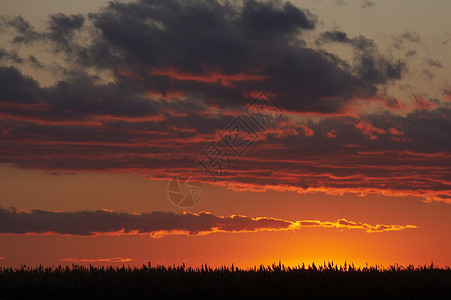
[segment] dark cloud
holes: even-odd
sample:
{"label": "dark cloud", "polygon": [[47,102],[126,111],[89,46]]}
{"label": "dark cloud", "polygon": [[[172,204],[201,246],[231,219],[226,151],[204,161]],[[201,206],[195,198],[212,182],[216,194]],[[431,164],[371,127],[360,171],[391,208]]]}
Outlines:
{"label": "dark cloud", "polygon": [[361,8],[371,8],[376,6],[376,5],[375,1],[364,0],[362,1],[361,2]]}
{"label": "dark cloud", "polygon": [[193,1],[187,2],[170,0],[172,1],[139,1],[126,4],[112,3],[104,12],[89,15],[95,26],[101,33],[99,43],[94,43],[87,51],[88,57],[107,50],[110,54],[104,58],[104,63],[109,69],[112,63],[141,64],[150,68],[165,68],[170,66],[182,71],[201,73],[218,68],[222,71],[228,73],[242,72],[248,68],[260,66],[264,49],[257,51],[260,47],[270,48],[284,46],[300,32],[314,27],[314,18],[308,13],[288,3],[247,1],[233,5],[227,2],[207,1]]}
{"label": "dark cloud", "polygon": [[55,50],[57,51],[64,50],[69,53],[73,52],[72,51],[72,47],[75,47],[73,40],[75,31],[79,30],[83,27],[85,20],[84,15],[72,15],[68,16],[60,13],[60,14],[51,15],[48,24],[48,31],[46,32],[46,36],[50,41],[54,42],[56,46]]}
{"label": "dark cloud", "polygon": [[344,6],[346,4],[345,1],[346,0],[335,0],[336,5],[339,6]]}
{"label": "dark cloud", "polygon": [[241,12],[243,24],[246,29],[250,31],[250,35],[257,35],[261,34],[268,35],[297,33],[299,29],[314,29],[314,17],[307,11],[303,11],[288,2],[284,3],[282,7],[279,7],[280,4],[276,2],[259,2],[252,0],[244,2],[244,7]]}
{"label": "dark cloud", "polygon": [[422,70],[422,74],[424,74],[427,78],[431,80],[433,79],[435,75],[429,70]]}
{"label": "dark cloud", "polygon": [[318,45],[328,42],[336,42],[350,45],[354,50],[354,57],[353,74],[357,74],[357,77],[370,84],[384,84],[392,80],[401,79],[402,75],[406,68],[406,64],[400,60],[388,57],[380,53],[376,45],[373,40],[361,36],[354,38],[349,38],[345,32],[335,30],[333,31],[327,31],[322,33],[317,41]]}
{"label": "dark cloud", "polygon": [[395,38],[394,39],[394,47],[398,49],[404,48],[403,47],[403,45],[405,41],[412,43],[419,43],[421,39],[419,34],[416,32],[407,30],[401,35]]}
{"label": "dark cloud", "polygon": [[50,211],[34,210],[30,212],[18,211],[14,209],[0,209],[0,232],[17,234],[34,233],[42,234],[49,233],[88,236],[92,235],[113,233],[121,231],[125,234],[134,232],[151,234],[160,231],[180,231],[192,234],[217,231],[253,231],[267,229],[288,229],[292,222],[269,218],[254,219],[249,217],[240,216],[218,217],[208,213],[193,214],[189,213],[181,214],[166,212],[155,212],[140,214],[132,214],[104,211],[54,212]]}
{"label": "dark cloud", "polygon": [[32,25],[21,16],[16,17],[8,20],[6,20],[4,25],[11,27],[15,29],[17,33],[12,42],[15,44],[29,44],[34,42],[42,38],[42,34],[36,31]]}
{"label": "dark cloud", "polygon": [[409,50],[405,52],[405,56],[407,57],[411,57],[416,55],[417,53],[417,51],[415,50]]}
{"label": "dark cloud", "polygon": [[13,67],[4,67],[0,66],[0,83],[2,87],[0,90],[0,101],[4,101],[20,103],[36,103],[40,101],[40,89],[38,83],[32,78],[28,76],[23,76],[21,72],[17,69]]}
{"label": "dark cloud", "polygon": [[335,30],[333,31],[328,31],[321,33],[321,39],[317,39],[317,44],[320,45],[324,42],[334,42],[347,43],[351,43],[351,40],[346,33],[342,31]]}
{"label": "dark cloud", "polygon": [[16,51],[9,51],[5,49],[2,47],[0,47],[0,62],[4,62],[8,63],[9,62],[21,64],[23,62],[23,58],[20,57]]}
{"label": "dark cloud", "polygon": [[404,40],[406,40],[415,43],[420,41],[420,35],[418,33],[411,31],[407,31],[403,33],[400,38]]}
{"label": "dark cloud", "polygon": [[[390,80],[399,79],[404,65],[400,62],[393,62],[380,55],[372,41],[360,37],[352,40],[359,51],[354,69],[346,68],[344,63],[335,56],[323,51],[306,48],[302,39],[302,31],[314,29],[316,17],[307,11],[297,8],[288,2],[262,1],[247,1],[231,4],[226,2],[206,1],[183,2],[177,1],[138,1],[129,3],[112,3],[102,12],[89,15],[96,33],[90,44],[84,46],[74,41],[72,32],[79,29],[83,22],[81,17],[59,15],[51,19],[47,35],[65,47],[68,57],[78,64],[113,70],[117,72],[127,71],[142,79],[137,85],[144,89],[157,89],[164,93],[171,85],[208,103],[214,98],[216,105],[229,106],[242,101],[241,92],[264,89],[274,94],[284,94],[284,106],[288,109],[301,112],[315,112],[329,114],[343,111],[355,95],[371,98],[378,91],[377,84],[385,84]],[[227,87],[194,80],[181,80],[171,76],[151,75],[155,71],[168,69],[194,77],[223,76],[237,76],[241,74],[259,75],[263,80],[244,80]]]}
{"label": "dark cloud", "polygon": [[425,62],[430,66],[439,68],[443,68],[443,66],[441,62],[437,60],[432,59],[428,58],[430,59],[426,59]]}
{"label": "dark cloud", "polygon": [[75,31],[82,29],[85,19],[83,15],[72,15],[68,16],[64,14],[60,13],[59,14],[51,15],[47,23],[47,27],[46,31],[42,32],[37,31],[32,25],[21,16],[3,20],[3,26],[9,27],[14,29],[16,33],[12,41],[13,44],[31,44],[38,41],[45,42],[50,41],[54,42],[57,50],[63,50],[70,51],[69,47],[74,36]]}
{"label": "dark cloud", "polygon": [[[342,110],[354,93],[373,93],[375,89],[339,67],[330,54],[305,48],[300,37],[302,31],[314,28],[315,18],[308,12],[295,7],[289,3],[247,1],[235,6],[212,1],[187,3],[172,1],[162,3],[154,1],[141,1],[131,4],[113,4],[101,13],[91,15],[94,25],[101,33],[99,39],[102,43],[96,43],[86,50],[86,63],[96,60],[98,65],[113,66],[118,64],[145,79],[144,83],[148,88],[157,87],[163,90],[172,85],[186,92],[197,95],[209,103],[213,97],[218,105],[226,106],[242,101],[241,92],[264,89],[275,94],[286,94],[285,107],[298,111],[315,111],[330,113]],[[235,82],[233,88],[191,80],[182,81],[168,76],[148,76],[152,70],[165,70],[170,68],[177,72],[199,77],[212,76],[216,73],[228,76],[245,73],[259,74],[264,80]],[[108,52],[99,60],[94,58],[96,54]],[[334,100],[326,101],[320,99],[332,97]]]}
{"label": "dark cloud", "polygon": [[84,76],[75,77],[68,81],[60,81],[56,85],[46,88],[41,88],[37,82],[30,77],[22,75],[20,71],[13,67],[0,67],[0,81],[3,87],[0,91],[0,102],[39,104],[45,105],[49,109],[44,111],[30,112],[18,111],[23,117],[35,117],[42,120],[52,121],[61,120],[85,120],[95,115],[136,116],[151,116],[158,113],[149,100],[129,92],[125,86],[109,85],[96,86],[92,78]]}
{"label": "dark cloud", "polygon": [[38,69],[43,68],[45,67],[41,64],[41,63],[34,55],[30,55],[27,59],[27,60],[33,67]]}
{"label": "dark cloud", "polygon": [[[313,112],[323,114],[343,113],[355,97],[371,99],[379,90],[378,85],[401,78],[405,64],[382,55],[372,40],[361,37],[349,39],[345,33],[331,32],[323,33],[323,41],[348,42],[355,50],[355,59],[352,67],[334,55],[324,51],[307,48],[302,38],[303,31],[315,29],[316,17],[306,10],[301,9],[288,2],[251,0],[235,2],[203,1],[199,0],[187,2],[175,0],[163,1],[142,1],[126,3],[113,2],[100,12],[89,14],[89,26],[83,16],[58,14],[50,16],[46,31],[38,33],[20,16],[8,22],[18,33],[15,39],[28,43],[39,40],[51,43],[54,51],[64,53],[68,61],[80,70],[80,64],[90,68],[113,71],[118,76],[117,89],[126,89],[127,98],[136,98],[136,94],[152,90],[166,95],[171,89],[182,90],[185,95],[192,96],[210,105],[213,98],[216,106],[227,107],[243,103],[242,93],[265,89],[272,94],[283,95],[283,107],[298,112]],[[219,78],[242,78],[238,80],[210,82],[201,79],[215,76]],[[77,39],[77,33],[89,32],[93,39]],[[192,79],[180,79],[179,73]],[[66,77],[70,78],[70,72],[66,72]],[[119,74],[131,74],[126,77]],[[250,76],[255,79],[245,79]]]}
{"label": "dark cloud", "polygon": [[341,218],[337,223],[316,221],[300,221],[294,222],[266,217],[253,218],[246,216],[215,216],[210,213],[202,212],[198,214],[189,213],[179,214],[167,212],[155,212],[139,214],[131,214],[100,210],[96,211],[59,212],[36,210],[30,212],[24,211],[18,211],[14,208],[10,209],[0,209],[0,234],[53,234],[87,236],[93,236],[105,234],[147,234],[157,237],[161,237],[168,234],[187,234],[194,235],[218,232],[252,232],[264,230],[293,230],[305,227],[321,227],[332,228],[344,227],[362,229],[368,232],[398,230],[417,227],[410,225],[405,226],[397,225],[377,225],[373,226],[360,222],[351,222]]}

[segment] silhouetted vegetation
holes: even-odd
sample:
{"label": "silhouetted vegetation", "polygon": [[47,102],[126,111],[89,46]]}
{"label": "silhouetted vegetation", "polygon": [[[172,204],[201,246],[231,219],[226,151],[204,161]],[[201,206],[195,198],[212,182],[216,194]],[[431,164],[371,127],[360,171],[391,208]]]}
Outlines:
{"label": "silhouetted vegetation", "polygon": [[294,268],[286,267],[280,263],[269,266],[262,266],[244,270],[233,266],[213,269],[206,265],[195,269],[183,266],[171,267],[144,265],[140,268],[118,267],[86,267],[80,266],[48,268],[42,267],[0,268],[0,299],[37,298],[57,299],[108,298],[134,299],[151,298],[157,299],[178,297],[183,298],[221,299],[248,298],[276,299],[293,298],[335,298],[340,297],[364,299],[405,298],[413,299],[426,298],[436,298],[451,299],[451,268],[438,268],[434,266],[414,267],[393,266],[389,268],[373,267],[356,268],[352,265],[338,266],[331,263],[320,266],[301,266]]}

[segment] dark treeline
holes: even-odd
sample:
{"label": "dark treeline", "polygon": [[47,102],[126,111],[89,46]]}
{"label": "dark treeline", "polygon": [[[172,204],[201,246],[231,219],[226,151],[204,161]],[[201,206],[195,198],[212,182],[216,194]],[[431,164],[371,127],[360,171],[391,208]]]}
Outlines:
{"label": "dark treeline", "polygon": [[354,299],[408,298],[413,299],[432,298],[451,299],[451,269],[432,266],[414,267],[392,266],[388,268],[374,267],[356,268],[352,265],[337,266],[332,263],[317,266],[313,265],[290,268],[279,263],[271,266],[262,266],[249,269],[240,269],[233,266],[212,269],[206,265],[199,268],[189,268],[184,266],[170,267],[144,265],[140,268],[120,267],[87,267],[75,265],[68,267],[59,266],[55,268],[43,267],[0,268],[0,299],[29,299],[44,298],[49,299],[116,298],[121,299],[198,298],[206,299],[245,298],[252,299],[258,297],[263,299],[304,298],[331,298],[344,297]]}

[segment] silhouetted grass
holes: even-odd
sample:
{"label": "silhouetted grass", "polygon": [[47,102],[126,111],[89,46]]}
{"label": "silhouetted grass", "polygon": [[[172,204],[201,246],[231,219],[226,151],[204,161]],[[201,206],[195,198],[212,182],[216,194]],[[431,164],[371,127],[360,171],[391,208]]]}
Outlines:
{"label": "silhouetted grass", "polygon": [[405,268],[397,265],[384,269],[377,267],[356,268],[352,265],[338,266],[331,263],[320,266],[301,266],[294,268],[286,267],[279,263],[271,266],[262,266],[244,270],[233,267],[211,268],[206,265],[195,269],[183,266],[169,267],[144,265],[140,268],[118,267],[86,267],[80,266],[48,268],[42,267],[0,268],[0,298],[5,299],[27,298],[32,299],[41,298],[54,299],[111,298],[130,299],[192,298],[211,299],[260,298],[264,299],[305,298],[342,298],[363,299],[407,298],[411,299],[432,298],[451,299],[451,268],[438,268],[433,265],[415,268],[411,266]]}

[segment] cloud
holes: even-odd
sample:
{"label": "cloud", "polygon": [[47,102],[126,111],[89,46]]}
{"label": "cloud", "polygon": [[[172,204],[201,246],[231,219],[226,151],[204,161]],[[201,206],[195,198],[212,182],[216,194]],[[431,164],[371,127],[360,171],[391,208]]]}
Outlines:
{"label": "cloud", "polygon": [[374,1],[365,0],[361,1],[361,8],[369,8],[374,7],[376,6],[376,2]]}
{"label": "cloud", "polygon": [[437,60],[431,59],[426,59],[425,62],[430,66],[436,67],[439,68],[443,68],[443,66],[441,62]]}
{"label": "cloud", "polygon": [[418,108],[423,109],[431,109],[435,108],[435,104],[432,102],[422,97],[416,96],[414,96],[415,102],[415,104]]}
{"label": "cloud", "polygon": [[420,35],[416,32],[411,31],[407,31],[403,33],[400,38],[404,40],[406,40],[415,43],[420,41]]}
{"label": "cloud", "polygon": [[177,214],[168,212],[156,212],[137,214],[129,214],[103,210],[93,211],[61,212],[34,210],[30,212],[13,209],[0,209],[0,234],[33,234],[44,235],[49,234],[87,236],[110,235],[149,235],[156,238],[174,234],[201,235],[219,232],[248,232],[298,230],[311,227],[360,229],[369,232],[378,232],[416,228],[416,226],[410,225],[403,226],[399,225],[370,225],[360,222],[352,222],[341,218],[336,222],[323,222],[315,220],[290,221],[268,217],[260,217],[254,218],[240,215],[224,216],[216,216],[207,212],[202,212],[198,214],[190,213]]}
{"label": "cloud", "polygon": [[75,32],[83,28],[85,17],[81,14],[68,16],[59,12],[58,14],[50,15],[47,24],[46,30],[42,32],[37,31],[30,23],[21,16],[16,17],[3,20],[2,25],[6,27],[13,28],[15,31],[15,35],[12,41],[13,44],[22,45],[22,44],[27,45],[39,42],[53,42],[54,51],[71,51],[70,46],[77,46],[73,43]]}
{"label": "cloud", "polygon": [[51,15],[48,23],[49,31],[48,35],[51,40],[56,42],[60,44],[67,44],[67,41],[72,38],[73,32],[82,28],[85,20],[84,16],[79,14],[77,15],[72,15],[68,16],[64,14],[60,13],[59,14]]}
{"label": "cloud", "polygon": [[71,257],[73,258],[61,258],[60,261],[63,262],[102,262],[117,263],[121,263],[133,261],[133,259],[129,258],[116,257],[110,258],[75,258]]}
{"label": "cloud", "polygon": [[366,223],[360,222],[349,221],[345,219],[340,219],[336,222],[323,222],[315,220],[297,221],[295,224],[301,228],[304,227],[315,227],[330,228],[353,229],[357,229],[364,230],[368,233],[388,231],[397,231],[407,229],[419,228],[417,226],[411,225],[401,226],[403,225],[386,225],[382,224],[374,225],[370,225]]}
{"label": "cloud", "polygon": [[[26,43],[47,43],[54,52],[64,55],[68,63],[72,63],[80,76],[80,65],[100,71],[112,71],[116,74],[130,74],[131,76],[119,76],[116,86],[130,102],[145,91],[164,93],[171,89],[183,90],[185,95],[192,95],[210,105],[213,98],[216,105],[228,107],[241,101],[243,92],[264,89],[270,93],[285,96],[284,108],[295,111],[331,114],[344,111],[356,96],[370,98],[379,91],[376,85],[401,78],[401,72],[404,66],[401,62],[392,62],[380,54],[372,41],[361,37],[351,40],[362,46],[365,39],[366,48],[360,48],[354,68],[348,68],[336,56],[321,50],[306,47],[303,38],[303,32],[315,29],[318,18],[306,10],[299,8],[288,2],[270,1],[239,1],[234,3],[214,1],[181,1],[173,0],[163,2],[154,0],[125,3],[113,2],[99,13],[90,13],[88,19],[81,15],[51,14],[45,31],[37,32],[20,16],[8,22],[17,32],[16,40]],[[186,80],[186,76],[162,76],[161,72],[169,70],[174,74],[189,74],[191,78],[207,78],[213,74],[218,78],[234,78],[237,74],[250,78],[257,76],[260,80],[241,80],[230,86],[231,80]],[[92,38],[80,38],[88,33]]]}
{"label": "cloud", "polygon": [[[254,145],[247,156],[231,158],[238,162],[224,172],[220,184],[236,189],[263,190],[267,189],[292,190],[301,193],[317,192],[398,195],[418,196],[428,200],[451,201],[449,163],[451,122],[449,104],[424,97],[408,105],[387,93],[385,88],[402,78],[407,67],[405,62],[379,50],[375,42],[363,36],[353,37],[342,31],[333,30],[320,33],[316,48],[306,45],[305,34],[317,30],[318,18],[307,10],[282,1],[149,1],[112,2],[102,10],[86,15],[51,15],[42,31],[38,31],[22,17],[2,18],[2,24],[11,30],[13,47],[28,47],[32,54],[35,46],[44,46],[61,64],[57,83],[44,86],[21,70],[22,64],[30,64],[42,71],[51,70],[40,62],[38,55],[14,61],[14,51],[2,47],[7,62],[0,69],[0,163],[12,163],[21,168],[40,169],[49,172],[133,172],[152,179],[167,179],[177,175],[183,176],[198,175],[199,181],[210,181],[201,168],[196,167],[194,159],[210,142],[220,142],[219,134],[239,114],[247,123],[253,121],[242,111],[262,89],[274,97],[285,112],[272,128],[254,128]],[[340,43],[352,49],[352,59],[348,62],[321,48],[328,43]],[[419,42],[419,35],[408,31],[400,37],[403,41]],[[448,92],[444,91],[444,100],[451,99]],[[99,78],[105,73],[112,78]],[[231,151],[224,144],[222,150]]]}
{"label": "cloud", "polygon": [[6,62],[19,63],[19,64],[23,62],[23,60],[18,54],[16,51],[9,51],[5,49],[2,47],[0,47],[0,62]]}
{"label": "cloud", "polygon": [[35,56],[31,55],[30,55],[27,60],[33,67],[38,69],[40,68],[44,68],[44,67],[41,63]]}
{"label": "cloud", "polygon": [[[421,42],[421,38],[419,34],[417,32],[408,30],[399,36],[394,38],[394,47],[397,49],[403,49],[403,44],[404,46],[405,42],[414,43],[419,43]],[[407,52],[412,52],[412,50],[411,50]]]}
{"label": "cloud", "polygon": [[405,56],[407,57],[411,57],[416,55],[417,53],[417,51],[415,50],[409,50],[405,52]]}
{"label": "cloud", "polygon": [[[43,43],[53,52],[64,56],[68,64],[65,68],[64,79],[54,87],[35,91],[43,94],[44,100],[63,107],[53,112],[67,118],[68,110],[76,115],[81,108],[94,113],[98,108],[86,102],[97,101],[96,105],[113,106],[109,101],[98,101],[116,96],[129,104],[125,108],[143,100],[146,95],[169,94],[174,90],[181,91],[188,100],[195,98],[200,104],[231,108],[242,103],[244,93],[263,89],[272,94],[284,96],[284,108],[293,112],[328,114],[344,113],[357,97],[370,100],[378,94],[377,85],[400,79],[404,65],[400,62],[392,61],[381,55],[372,41],[363,37],[346,40],[356,48],[355,64],[352,68],[336,56],[323,50],[308,48],[303,40],[303,32],[315,29],[317,18],[307,10],[299,8],[288,2],[247,0],[232,3],[215,1],[153,1],[112,2],[104,9],[88,16],[56,14],[50,16],[45,31],[38,32],[22,17],[11,18],[5,23],[16,31],[15,43]],[[101,86],[91,77],[81,71],[80,65],[96,70],[113,72],[118,80],[108,86]],[[42,67],[32,55],[28,61],[38,67]],[[70,99],[84,97],[82,107],[74,107],[80,101]],[[143,114],[150,113],[152,109],[140,107],[139,111]],[[154,107],[158,105],[146,99],[148,106]],[[122,110],[115,113],[130,114]],[[14,101],[7,97],[2,101]]]}
{"label": "cloud", "polygon": [[320,38],[315,42],[319,45],[329,42],[341,43],[350,45],[354,51],[354,60],[353,73],[368,83],[375,84],[382,84],[393,80],[402,79],[402,74],[406,68],[406,64],[400,60],[397,60],[386,56],[379,52],[378,48],[374,41],[363,36],[351,38],[344,32],[338,30],[322,32]]}
{"label": "cloud", "polygon": [[[199,180],[209,180],[192,160],[210,142],[218,141],[218,135],[233,118],[234,111],[220,110],[215,114],[214,109],[190,101],[166,100],[153,102],[143,97],[125,105],[119,91],[110,86],[93,86],[87,81],[72,83],[62,83],[57,86],[43,89],[31,78],[23,75],[15,68],[0,68],[0,77],[7,83],[0,92],[3,99],[7,98],[14,101],[0,101],[0,139],[2,143],[0,162],[15,163],[18,167],[68,172],[93,171],[135,172],[147,177],[158,179],[171,178],[175,175],[200,175]],[[449,108],[438,106],[429,100],[416,97],[415,104],[418,109],[404,116],[388,113],[369,115],[328,117],[314,123],[306,123],[283,117],[275,128],[259,132],[260,136],[252,149],[252,155],[244,157],[221,177],[223,184],[254,190],[272,188],[308,192],[320,191],[338,194],[346,192],[357,193],[377,193],[387,195],[410,195],[438,201],[449,201],[449,158],[451,122]],[[389,98],[382,102],[394,106]]]}
{"label": "cloud", "polygon": [[2,47],[0,47],[0,63],[7,65],[11,64],[12,65],[22,65],[26,63],[30,65],[34,68],[43,68],[44,66],[39,62],[35,56],[31,55],[26,58],[26,59],[22,57],[18,54],[17,50],[8,50]]}
{"label": "cloud", "polygon": [[[274,129],[260,130],[250,154],[240,158],[221,178],[224,185],[248,187],[253,190],[270,186],[303,192],[324,191],[337,194],[345,192],[419,196],[429,200],[446,201],[450,200],[449,183],[450,116],[451,112],[449,108],[439,106],[430,100],[417,97],[414,103],[418,109],[404,116],[387,113],[370,115],[329,117],[313,123],[298,121],[284,116]],[[32,103],[0,102],[2,117],[0,124],[2,147],[0,151],[0,162],[13,163],[22,168],[36,168],[51,172],[63,171],[68,172],[97,171],[132,172],[154,179],[166,179],[178,175],[198,175],[199,180],[210,181],[201,168],[196,168],[193,158],[210,142],[220,142],[219,134],[234,117],[227,113],[219,112],[200,106],[194,109],[192,104],[162,100],[159,111],[143,101],[141,106],[128,106],[121,109],[119,96],[112,93],[109,100],[77,103],[78,96],[73,96],[74,105],[72,111],[63,103],[56,108],[45,102],[39,102],[41,93],[36,93],[33,82],[22,78],[28,89],[17,89],[20,93],[29,94],[26,99]],[[70,102],[72,93],[64,93],[71,87],[66,85],[62,90],[65,98]],[[100,115],[90,115],[90,109],[95,109]],[[6,90],[15,88],[12,81]],[[223,146],[222,151],[231,151]],[[92,97],[88,94],[81,97]]]}
{"label": "cloud", "polygon": [[435,77],[434,73],[433,73],[429,70],[422,70],[422,72],[421,73],[425,75],[428,79],[432,80]]}
{"label": "cloud", "polygon": [[335,0],[336,5],[339,6],[344,6],[345,4],[345,0]]}
{"label": "cloud", "polygon": [[447,100],[451,101],[451,90],[443,90],[444,99]]}

